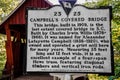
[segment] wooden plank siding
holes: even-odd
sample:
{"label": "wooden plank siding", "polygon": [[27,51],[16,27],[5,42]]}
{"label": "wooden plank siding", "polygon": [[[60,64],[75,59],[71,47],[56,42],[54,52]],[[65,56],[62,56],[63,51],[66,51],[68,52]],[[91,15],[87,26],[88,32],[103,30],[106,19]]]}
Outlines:
{"label": "wooden plank siding", "polygon": [[46,8],[51,6],[46,2],[43,0],[26,0],[23,4],[23,5],[18,8],[15,12],[16,13],[14,13],[6,20],[4,24],[3,24],[0,26],[4,25],[5,27],[6,23],[11,24],[26,24],[25,18],[26,8],[28,7],[41,8]]}

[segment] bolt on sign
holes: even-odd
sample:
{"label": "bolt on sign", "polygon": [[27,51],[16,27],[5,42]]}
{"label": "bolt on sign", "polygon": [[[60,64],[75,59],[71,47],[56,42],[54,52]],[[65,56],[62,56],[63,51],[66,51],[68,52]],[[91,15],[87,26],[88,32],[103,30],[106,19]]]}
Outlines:
{"label": "bolt on sign", "polygon": [[71,72],[92,73],[113,73],[113,55],[111,43],[111,16],[110,18],[111,12],[111,8],[109,7],[100,8],[96,9],[90,9],[83,6],[77,5],[73,5],[75,4],[74,0],[68,0],[70,1],[64,0],[60,0],[61,5],[57,5],[47,9],[41,9],[29,8],[27,11],[27,52],[26,71],[29,72]]}

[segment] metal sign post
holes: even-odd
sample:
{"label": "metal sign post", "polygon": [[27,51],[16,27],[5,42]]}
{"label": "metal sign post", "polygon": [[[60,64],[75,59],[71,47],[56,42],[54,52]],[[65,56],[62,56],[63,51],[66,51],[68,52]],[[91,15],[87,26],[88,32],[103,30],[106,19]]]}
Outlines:
{"label": "metal sign post", "polygon": [[54,77],[54,80],[74,80],[79,77],[85,77],[86,79],[87,74],[74,73],[50,73],[50,75]]}
{"label": "metal sign post", "polygon": [[72,77],[72,75],[70,74],[65,74],[64,80],[73,80]]}

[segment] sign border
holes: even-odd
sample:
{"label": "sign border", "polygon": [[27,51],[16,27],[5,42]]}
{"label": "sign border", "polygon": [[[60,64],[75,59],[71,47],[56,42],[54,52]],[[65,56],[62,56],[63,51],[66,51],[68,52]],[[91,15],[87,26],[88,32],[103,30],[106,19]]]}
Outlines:
{"label": "sign border", "polygon": [[89,8],[82,5],[74,5],[77,6],[81,6],[88,9],[92,10],[96,10],[97,9],[97,10],[102,9],[109,9],[109,14],[110,12],[109,16],[110,20],[110,25],[109,23],[110,27],[110,41],[111,45],[110,43],[111,47],[110,45],[111,51],[110,55],[111,53],[111,72],[110,73],[108,72],[79,72],[81,71],[77,72],[65,72],[61,71],[63,72],[60,72],[56,71],[58,72],[52,71],[27,71],[27,46],[28,32],[28,20],[27,22],[28,18],[28,11],[31,10],[48,10],[53,7],[59,6],[61,5],[54,5],[54,6],[47,8],[42,8],[28,7],[26,9],[26,15],[25,13],[26,17],[26,32],[27,36],[26,37],[26,52],[24,62],[24,71],[23,69],[24,74],[40,74],[55,73],[79,73],[90,74],[94,74],[107,75],[105,74],[110,75],[114,75],[114,53],[112,43],[112,38],[111,27],[112,13],[112,7],[110,6],[105,6],[107,7],[103,6],[99,7],[100,8]]}

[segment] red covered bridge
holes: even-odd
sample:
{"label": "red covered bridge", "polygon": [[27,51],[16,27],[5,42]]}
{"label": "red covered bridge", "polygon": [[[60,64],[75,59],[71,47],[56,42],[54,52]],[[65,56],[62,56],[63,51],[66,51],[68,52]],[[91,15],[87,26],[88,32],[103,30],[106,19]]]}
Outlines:
{"label": "red covered bridge", "polygon": [[[7,73],[10,73],[8,74],[12,73],[13,70],[14,72],[14,76],[17,76],[22,74],[24,70],[22,69],[24,69],[23,66],[24,65],[23,62],[24,57],[25,53],[26,36],[26,21],[25,17],[26,19],[25,13],[26,15],[26,8],[30,7],[39,8],[46,8],[51,6],[52,5],[48,2],[44,0],[23,0],[14,11],[11,12],[8,16],[0,25],[0,33],[5,34],[6,34],[7,38],[6,44],[7,58],[6,67]],[[12,37],[14,38],[11,38]]]}

